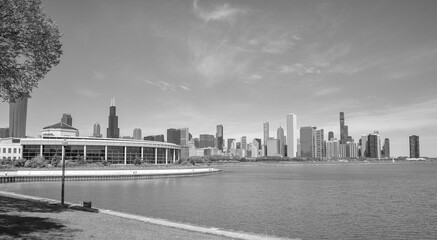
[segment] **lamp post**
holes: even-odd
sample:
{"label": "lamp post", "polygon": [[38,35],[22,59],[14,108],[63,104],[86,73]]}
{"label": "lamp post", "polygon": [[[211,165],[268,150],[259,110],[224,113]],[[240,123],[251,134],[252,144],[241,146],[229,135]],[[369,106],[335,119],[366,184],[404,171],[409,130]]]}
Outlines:
{"label": "lamp post", "polygon": [[62,143],[62,149],[63,153],[62,160],[62,176],[61,180],[62,184],[61,189],[61,205],[64,205],[64,194],[65,176],[65,149],[68,144],[68,143],[64,137],[64,139]]}

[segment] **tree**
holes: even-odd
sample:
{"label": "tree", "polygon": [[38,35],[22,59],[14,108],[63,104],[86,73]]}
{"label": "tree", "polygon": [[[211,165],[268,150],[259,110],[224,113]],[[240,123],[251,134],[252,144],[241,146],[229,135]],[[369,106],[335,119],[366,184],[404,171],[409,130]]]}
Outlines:
{"label": "tree", "polygon": [[43,11],[40,0],[0,0],[0,97],[5,101],[12,102],[16,99],[23,96],[28,96],[34,87],[37,87],[38,82],[49,72],[52,67],[58,64],[62,51],[62,45],[60,41],[61,35],[56,25]]}

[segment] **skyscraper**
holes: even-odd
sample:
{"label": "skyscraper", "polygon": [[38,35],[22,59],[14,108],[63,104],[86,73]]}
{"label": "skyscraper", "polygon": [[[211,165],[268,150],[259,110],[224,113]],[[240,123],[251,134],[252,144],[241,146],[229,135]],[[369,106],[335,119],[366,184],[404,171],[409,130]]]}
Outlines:
{"label": "skyscraper", "polygon": [[23,96],[23,97],[16,99],[15,102],[10,102],[9,105],[9,136],[11,137],[15,137],[22,138],[26,136],[26,128],[27,110],[28,96]]}
{"label": "skyscraper", "polygon": [[328,141],[329,141],[334,138],[334,132],[333,131],[329,131],[328,134]]}
{"label": "skyscraper", "polygon": [[267,143],[267,139],[269,138],[269,122],[265,122],[264,124],[263,122],[263,129],[264,145],[268,144]]}
{"label": "skyscraper", "polygon": [[288,114],[286,119],[287,133],[287,156],[291,158],[292,158],[296,157],[297,147],[297,118],[295,114],[291,113],[289,114]]}
{"label": "skyscraper", "polygon": [[360,157],[364,158],[368,156],[367,151],[367,146],[368,136],[366,135],[362,135],[360,141],[361,139]]}
{"label": "skyscraper", "polygon": [[107,138],[119,138],[118,118],[118,117],[116,114],[115,99],[111,99],[111,103],[109,115],[108,119]]}
{"label": "skyscraper", "polygon": [[281,156],[285,156],[284,148],[285,142],[284,129],[280,126],[277,130],[277,138],[279,142],[279,153]]}
{"label": "skyscraper", "polygon": [[9,136],[9,128],[0,128],[0,138],[8,138]]}
{"label": "skyscraper", "polygon": [[322,129],[318,129],[320,130],[315,130],[315,151],[314,156],[317,158],[323,158],[324,146],[324,130]]}
{"label": "skyscraper", "polygon": [[247,149],[247,137],[245,136],[244,135],[241,139],[241,149],[246,151]]}
{"label": "skyscraper", "polygon": [[261,150],[262,147],[261,140],[262,139],[256,138],[253,140],[258,142],[259,151],[260,150]]}
{"label": "skyscraper", "polygon": [[133,139],[138,140],[142,140],[142,132],[140,128],[135,128],[133,131]]}
{"label": "skyscraper", "polygon": [[378,160],[381,156],[381,152],[380,137],[378,132],[376,131],[375,130],[374,134],[369,134],[367,140],[367,144],[366,151],[367,157],[372,158],[378,158]]}
{"label": "skyscraper", "polygon": [[301,127],[300,130],[300,137],[301,153],[301,157],[304,157],[311,158],[315,156],[314,151],[315,147],[314,146],[314,128],[310,126],[306,127]]}
{"label": "skyscraper", "polygon": [[340,112],[340,143],[342,144],[346,143],[346,141],[348,134],[347,132],[348,130],[344,123],[345,123],[344,118],[344,112]]}
{"label": "skyscraper", "polygon": [[180,131],[180,145],[183,146],[188,146],[189,138],[189,128],[181,128],[179,129]]}
{"label": "skyscraper", "polygon": [[224,142],[223,133],[223,125],[217,125],[216,139],[217,145],[216,147],[220,150],[223,151]]}
{"label": "skyscraper", "polygon": [[181,144],[180,139],[181,141],[181,133],[180,129],[176,129],[170,128],[171,129],[167,129],[167,142],[169,143],[173,143],[179,145]]}
{"label": "skyscraper", "polygon": [[334,158],[338,158],[340,154],[339,155],[340,149],[339,145],[340,146],[339,142],[336,138],[332,138],[332,139],[327,141],[326,144],[326,157],[330,159]]}
{"label": "skyscraper", "polygon": [[419,136],[415,135],[413,135],[409,137],[409,144],[410,154],[410,158],[420,158],[420,149],[419,140]]}
{"label": "skyscraper", "polygon": [[215,140],[214,135],[208,134],[200,134],[199,137],[199,147],[201,148],[214,147],[214,142]]}
{"label": "skyscraper", "polygon": [[61,122],[68,124],[68,125],[72,126],[72,116],[69,114],[64,113],[61,119]]}
{"label": "skyscraper", "polygon": [[388,138],[385,138],[383,148],[384,157],[386,158],[390,158],[390,143]]}
{"label": "skyscraper", "polygon": [[279,154],[279,141],[278,139],[270,138],[268,139],[267,140],[267,156],[278,156]]}
{"label": "skyscraper", "polygon": [[101,138],[102,136],[102,134],[100,132],[100,125],[99,123],[95,123],[93,127],[93,137]]}

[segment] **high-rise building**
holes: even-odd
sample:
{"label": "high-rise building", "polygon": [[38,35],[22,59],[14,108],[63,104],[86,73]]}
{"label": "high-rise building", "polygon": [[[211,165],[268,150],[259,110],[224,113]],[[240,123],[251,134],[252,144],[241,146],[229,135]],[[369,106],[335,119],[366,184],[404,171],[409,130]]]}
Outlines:
{"label": "high-rise building", "polygon": [[258,142],[258,147],[260,151],[262,147],[261,139],[257,138],[253,139]]}
{"label": "high-rise building", "polygon": [[301,157],[304,157],[311,158],[315,157],[315,151],[314,153],[315,147],[315,139],[314,128],[309,126],[307,127],[301,127],[300,130],[300,135],[301,153]]}
{"label": "high-rise building", "polygon": [[115,99],[111,99],[111,103],[109,115],[108,119],[107,138],[119,138],[119,131],[120,131],[118,127],[118,117],[116,114]]}
{"label": "high-rise building", "polygon": [[287,136],[287,155],[288,157],[292,158],[296,157],[297,151],[297,118],[295,114],[291,113],[289,114],[288,114],[286,118]]}
{"label": "high-rise building", "polygon": [[390,158],[390,143],[388,138],[385,138],[384,142],[383,149],[384,158]]}
{"label": "high-rise building", "polygon": [[269,138],[269,122],[265,122],[264,124],[263,122],[263,129],[264,145],[268,144],[267,143],[267,139]]}
{"label": "high-rise building", "polygon": [[235,154],[235,150],[237,149],[237,141],[233,138],[228,138],[228,153]]}
{"label": "high-rise building", "polygon": [[0,138],[8,138],[9,136],[9,128],[0,128]]}
{"label": "high-rise building", "polygon": [[16,99],[15,102],[10,102],[9,105],[9,137],[25,138],[26,134],[26,130],[27,110],[28,96],[23,96],[23,97]]}
{"label": "high-rise building", "polygon": [[223,151],[224,144],[223,131],[223,125],[217,125],[216,138],[217,146],[216,146],[219,150]]}
{"label": "high-rise building", "polygon": [[329,131],[328,134],[328,141],[329,141],[334,138],[334,132],[333,131]]}
{"label": "high-rise building", "polygon": [[180,129],[176,129],[170,128],[171,129],[167,129],[167,142],[169,143],[173,143],[179,145],[181,144],[180,139],[181,141],[181,133]]}
{"label": "high-rise building", "polygon": [[322,129],[318,129],[320,130],[315,130],[315,151],[314,156],[317,158],[323,158],[324,146],[324,130]]}
{"label": "high-rise building", "polygon": [[183,146],[188,146],[189,138],[189,128],[181,128],[179,129],[180,131],[180,145]]}
{"label": "high-rise building", "polygon": [[209,147],[213,148],[214,146],[215,140],[214,135],[208,134],[200,134],[199,137],[199,147],[201,148],[205,148]]}
{"label": "high-rise building", "polygon": [[267,156],[279,156],[279,141],[278,139],[270,138],[268,139],[267,140]]}
{"label": "high-rise building", "polygon": [[342,144],[346,143],[347,135],[348,137],[348,130],[347,126],[345,126],[344,112],[340,112],[340,143]]}
{"label": "high-rise building", "polygon": [[73,126],[72,123],[72,118],[71,114],[64,113],[61,119],[61,122],[65,123],[71,126]]}
{"label": "high-rise building", "polygon": [[135,128],[133,131],[133,139],[138,140],[142,140],[142,132],[140,128]]}
{"label": "high-rise building", "polygon": [[360,141],[361,141],[360,148],[360,157],[364,158],[368,156],[367,151],[367,142],[368,136],[366,135],[362,135]]}
{"label": "high-rise building", "polygon": [[347,156],[347,144],[339,144],[339,157],[342,158],[346,158]]}
{"label": "high-rise building", "polygon": [[374,134],[369,134],[367,138],[366,154],[367,154],[366,156],[370,158],[376,158],[380,159],[381,155],[380,134],[376,131],[375,130]]}
{"label": "high-rise building", "polygon": [[244,136],[242,137],[241,138],[241,149],[245,151],[247,150],[247,138],[248,137]]}
{"label": "high-rise building", "polygon": [[101,132],[100,131],[100,125],[99,123],[95,123],[93,126],[93,137],[101,138],[102,136]]}
{"label": "high-rise building", "polygon": [[251,156],[254,157],[259,157],[260,143],[260,139],[254,139],[252,142]]}
{"label": "high-rise building", "polygon": [[339,153],[340,151],[339,142],[336,138],[332,138],[332,139],[327,141],[326,144],[326,156],[328,159],[337,158],[338,158],[340,154]]}
{"label": "high-rise building", "polygon": [[346,157],[353,158],[357,158],[358,156],[358,144],[354,142],[348,142],[346,145]]}
{"label": "high-rise building", "polygon": [[277,130],[277,138],[279,142],[279,153],[281,156],[285,156],[284,148],[285,144],[285,142],[284,129],[280,126]]}
{"label": "high-rise building", "polygon": [[419,140],[419,136],[415,135],[413,135],[409,137],[409,144],[410,154],[410,158],[420,158],[420,149]]}

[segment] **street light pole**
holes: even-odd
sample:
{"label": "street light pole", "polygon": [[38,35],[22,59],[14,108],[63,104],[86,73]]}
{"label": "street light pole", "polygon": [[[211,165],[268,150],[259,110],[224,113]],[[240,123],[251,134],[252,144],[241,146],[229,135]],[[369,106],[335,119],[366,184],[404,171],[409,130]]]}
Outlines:
{"label": "street light pole", "polygon": [[61,205],[64,205],[64,196],[65,174],[65,148],[68,144],[65,138],[62,143],[63,156],[62,159],[62,178],[61,197]]}

